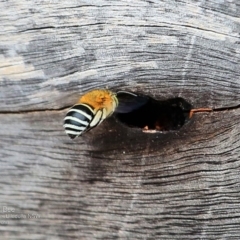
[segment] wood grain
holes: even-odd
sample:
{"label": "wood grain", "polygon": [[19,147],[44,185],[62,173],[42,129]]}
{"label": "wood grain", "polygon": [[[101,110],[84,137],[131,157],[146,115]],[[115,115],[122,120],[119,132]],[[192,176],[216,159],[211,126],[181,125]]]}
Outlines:
{"label": "wood grain", "polygon": [[[6,238],[44,239],[108,239],[125,238],[141,239],[145,238],[154,239],[237,239],[240,233],[239,229],[240,203],[239,199],[240,185],[239,179],[240,163],[239,121],[240,113],[239,109],[226,113],[219,113],[199,114],[179,131],[166,134],[147,134],[135,129],[131,129],[117,123],[115,119],[109,119],[100,126],[74,142],[67,138],[63,132],[61,122],[64,112],[47,112],[24,114],[6,114],[1,117],[1,125],[4,124],[5,128],[0,130],[1,162],[1,206],[15,207],[15,214],[36,215],[38,219],[6,219],[2,212],[2,219],[8,221],[8,225],[0,225],[0,229]],[[12,126],[19,126],[13,130]]]}
{"label": "wood grain", "polygon": [[239,70],[240,48],[240,5],[238,0],[220,1],[195,1],[191,0],[175,1],[53,1],[49,0],[35,1],[1,1],[0,62],[0,165],[1,172],[0,187],[0,223],[1,239],[65,239],[240,239],[240,155],[239,126],[240,108],[196,115],[177,132],[150,134],[142,133],[140,129],[131,129],[119,123],[112,117],[95,129],[75,141],[68,139],[63,130],[62,123],[68,106],[73,105],[81,94],[91,89],[108,87],[113,90],[128,90],[147,94],[158,99],[165,99],[173,97],[183,97],[195,107],[210,107],[237,106],[240,102],[240,74]]}
{"label": "wood grain", "polygon": [[0,107],[2,111],[16,111],[36,109],[56,109],[70,105],[85,91],[95,88],[108,87],[112,89],[126,89],[134,91],[138,90],[162,98],[181,96],[187,98],[198,106],[219,106],[232,105],[239,101],[240,88],[239,73],[239,61],[240,57],[239,32],[240,27],[239,16],[240,7],[237,0],[229,2],[220,1],[184,1],[180,2],[164,1],[149,2],[145,1],[128,2],[124,1],[101,1],[97,2],[73,1],[67,4],[56,1],[44,0],[40,1],[1,1],[1,9],[6,9],[0,18],[5,30],[0,37],[1,44],[0,73],[2,79],[0,87],[1,103]]}

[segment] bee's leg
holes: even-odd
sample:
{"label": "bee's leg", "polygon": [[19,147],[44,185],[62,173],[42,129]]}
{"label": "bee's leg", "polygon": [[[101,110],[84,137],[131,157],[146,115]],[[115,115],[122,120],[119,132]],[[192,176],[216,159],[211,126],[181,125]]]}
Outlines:
{"label": "bee's leg", "polygon": [[157,132],[156,128],[155,130],[148,129],[148,126],[145,126],[142,130],[142,132],[147,133],[156,133]]}

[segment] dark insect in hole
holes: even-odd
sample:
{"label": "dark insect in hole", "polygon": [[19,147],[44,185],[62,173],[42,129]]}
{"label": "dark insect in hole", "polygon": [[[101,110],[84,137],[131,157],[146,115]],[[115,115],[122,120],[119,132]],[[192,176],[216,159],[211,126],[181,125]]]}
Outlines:
{"label": "dark insect in hole", "polygon": [[160,101],[144,95],[138,95],[133,99],[130,100],[129,93],[127,92],[118,92],[117,97],[120,105],[126,105],[126,100],[132,103],[135,101],[142,104],[137,108],[127,112],[120,112],[117,108],[115,116],[118,121],[124,124],[129,127],[143,129],[143,132],[170,131],[180,129],[192,116],[194,112],[203,111],[213,111],[209,108],[193,109],[191,104],[182,98],[179,97]]}

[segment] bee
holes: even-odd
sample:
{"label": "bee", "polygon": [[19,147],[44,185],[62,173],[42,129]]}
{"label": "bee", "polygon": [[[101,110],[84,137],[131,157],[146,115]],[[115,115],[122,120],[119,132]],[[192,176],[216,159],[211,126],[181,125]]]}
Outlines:
{"label": "bee", "polygon": [[77,137],[99,125],[102,121],[111,116],[114,112],[121,113],[127,113],[132,111],[140,107],[145,104],[148,100],[147,96],[142,96],[132,93],[124,91],[120,91],[116,93],[106,89],[99,89],[97,90],[93,90],[83,95],[73,107],[69,109],[64,119],[64,126],[66,134],[72,139]]}

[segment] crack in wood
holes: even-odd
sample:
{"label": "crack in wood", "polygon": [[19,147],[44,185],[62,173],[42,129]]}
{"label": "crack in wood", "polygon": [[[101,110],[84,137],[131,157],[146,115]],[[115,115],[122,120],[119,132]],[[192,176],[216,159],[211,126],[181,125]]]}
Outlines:
{"label": "crack in wood", "polygon": [[[0,111],[0,115],[5,114],[28,114],[32,113],[49,112],[58,112],[65,111],[71,107],[73,106],[71,105],[67,106],[66,106],[56,109],[35,109],[29,110],[11,111]],[[212,112],[220,112],[229,111],[233,110],[238,109],[240,108],[240,104],[233,106],[212,108]]]}
{"label": "crack in wood", "polygon": [[239,105],[226,107],[213,108],[213,112],[219,112],[233,110],[240,108],[240,104],[237,104]]}
{"label": "crack in wood", "polygon": [[67,106],[66,106],[56,109],[36,109],[28,110],[12,111],[0,111],[0,115],[3,114],[28,114],[33,113],[48,112],[58,112],[65,111],[71,107],[73,106],[71,105]]}

